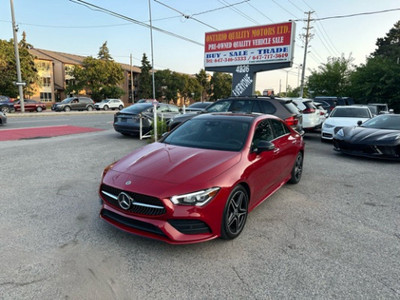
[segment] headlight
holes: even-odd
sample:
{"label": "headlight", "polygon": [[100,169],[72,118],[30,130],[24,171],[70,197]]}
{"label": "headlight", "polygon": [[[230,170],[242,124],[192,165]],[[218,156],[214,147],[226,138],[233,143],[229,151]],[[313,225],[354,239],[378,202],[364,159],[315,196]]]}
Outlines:
{"label": "headlight", "polygon": [[110,164],[111,165],[106,166],[102,173],[101,177],[102,181],[103,179],[109,170],[113,169],[111,168],[119,161],[116,161]]}
{"label": "headlight", "polygon": [[323,127],[328,128],[332,128],[336,126],[333,125],[324,123],[323,126]]}
{"label": "headlight", "polygon": [[344,137],[344,133],[343,129],[341,129],[335,134],[340,137]]}
{"label": "headlight", "polygon": [[202,206],[204,205],[212,199],[213,199],[220,189],[219,187],[214,187],[209,189],[182,195],[178,195],[171,197],[171,201],[175,204],[191,205]]}

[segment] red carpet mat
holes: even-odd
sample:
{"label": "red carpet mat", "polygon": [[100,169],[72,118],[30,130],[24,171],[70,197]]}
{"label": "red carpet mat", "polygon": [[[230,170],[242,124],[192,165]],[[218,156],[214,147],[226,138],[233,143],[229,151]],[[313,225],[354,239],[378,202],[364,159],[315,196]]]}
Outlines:
{"label": "red carpet mat", "polygon": [[0,141],[15,140],[25,139],[44,138],[57,136],[74,134],[83,133],[89,132],[102,131],[102,129],[74,126],[63,125],[59,126],[40,127],[15,129],[8,129],[0,128]]}

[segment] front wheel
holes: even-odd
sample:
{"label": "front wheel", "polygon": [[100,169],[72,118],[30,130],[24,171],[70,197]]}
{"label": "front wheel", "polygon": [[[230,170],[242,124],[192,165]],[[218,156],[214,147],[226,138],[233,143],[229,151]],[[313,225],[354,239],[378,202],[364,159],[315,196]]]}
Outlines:
{"label": "front wheel", "polygon": [[37,107],[36,110],[38,112],[42,112],[43,108],[42,110],[42,107]]}
{"label": "front wheel", "polygon": [[103,109],[106,111],[110,108],[106,105],[104,105]]}
{"label": "front wheel", "polygon": [[122,110],[124,108],[121,104],[118,108],[120,110]]}
{"label": "front wheel", "polygon": [[247,219],[248,209],[248,195],[246,191],[242,186],[239,185],[234,188],[229,197],[224,210],[222,223],[221,228],[221,238],[228,240],[233,239],[239,236],[243,229],[245,225]]}
{"label": "front wheel", "polygon": [[92,111],[93,109],[93,107],[92,106],[88,106],[87,109],[87,111]]}
{"label": "front wheel", "polygon": [[296,158],[293,168],[291,172],[291,177],[289,181],[288,182],[292,184],[296,184],[299,183],[302,175],[303,167],[303,156],[302,152],[299,152]]}
{"label": "front wheel", "polygon": [[65,112],[68,112],[72,109],[68,106],[66,106],[64,109]]}

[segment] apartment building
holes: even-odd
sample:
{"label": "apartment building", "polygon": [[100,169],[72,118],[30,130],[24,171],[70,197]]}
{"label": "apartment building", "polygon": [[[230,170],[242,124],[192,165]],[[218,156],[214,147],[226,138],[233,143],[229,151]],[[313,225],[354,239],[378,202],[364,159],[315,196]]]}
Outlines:
{"label": "apartment building", "polygon": [[[35,62],[41,81],[41,86],[37,86],[36,93],[30,98],[32,99],[50,103],[60,101],[68,96],[65,91],[67,85],[71,83],[74,79],[72,76],[70,76],[68,71],[76,65],[82,65],[83,60],[87,57],[78,55],[33,48],[28,50],[35,58]],[[125,64],[120,64],[124,72],[124,79],[120,86],[126,93],[120,98],[125,104],[133,103],[133,100],[137,100],[138,77],[141,71],[139,67]],[[133,78],[131,79],[131,72]]]}

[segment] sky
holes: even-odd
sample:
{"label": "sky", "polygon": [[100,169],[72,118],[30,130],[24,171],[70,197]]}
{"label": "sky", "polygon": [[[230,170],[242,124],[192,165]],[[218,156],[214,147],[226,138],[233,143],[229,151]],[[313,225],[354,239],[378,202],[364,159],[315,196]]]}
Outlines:
{"label": "sky", "polygon": [[[190,74],[198,73],[204,66],[204,40],[206,32],[286,22],[290,20],[296,20],[296,38],[293,64],[292,68],[257,73],[256,90],[273,89],[277,92],[286,90],[286,84],[294,88],[299,85],[304,54],[304,41],[306,12],[312,11],[312,19],[334,18],[312,21],[311,38],[307,55],[305,76],[308,76],[330,57],[352,57],[355,65],[364,64],[368,56],[376,49],[376,40],[385,36],[400,18],[400,0],[338,0],[332,1],[313,0],[150,0],[152,25],[164,31],[153,30],[153,55],[155,69],[169,69],[173,71]],[[84,1],[131,19],[126,20],[83,5],[76,0],[13,0],[15,17],[18,28],[18,40],[22,39],[22,32],[26,32],[27,41],[36,48],[87,56],[96,57],[102,44],[106,41],[112,57],[117,62],[129,64],[131,54],[133,65],[140,66],[143,53],[145,52],[151,63],[151,37],[149,28],[132,22],[132,20],[148,24],[150,19],[149,0],[86,0]],[[7,40],[13,38],[11,15],[10,0],[0,0],[0,39]],[[348,15],[375,12],[394,9],[398,10],[380,13],[366,14],[349,17],[340,17]]]}

